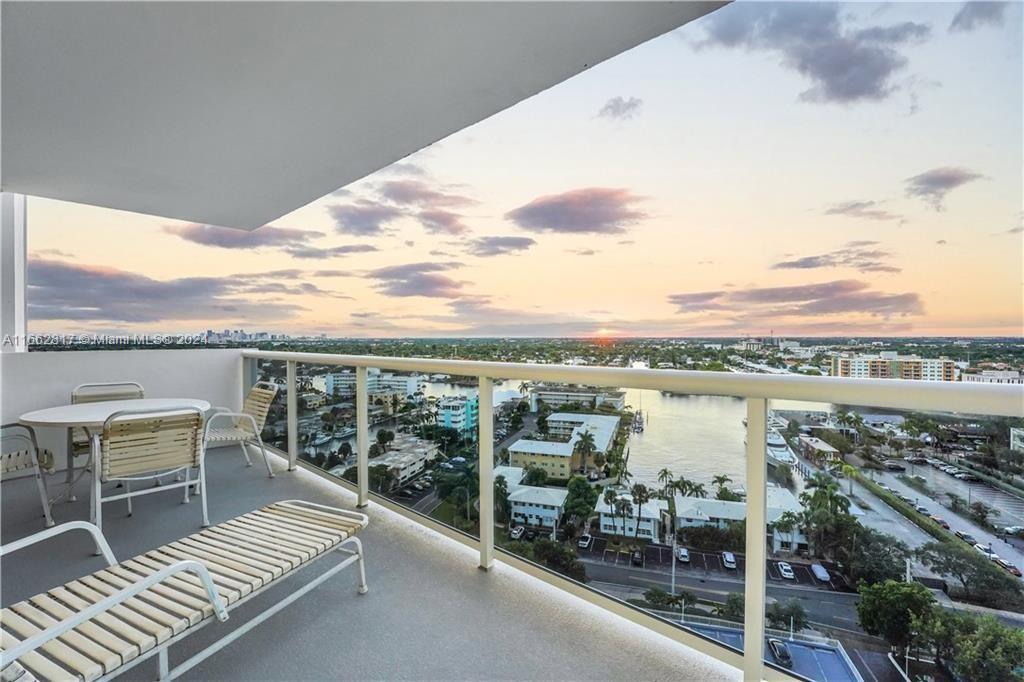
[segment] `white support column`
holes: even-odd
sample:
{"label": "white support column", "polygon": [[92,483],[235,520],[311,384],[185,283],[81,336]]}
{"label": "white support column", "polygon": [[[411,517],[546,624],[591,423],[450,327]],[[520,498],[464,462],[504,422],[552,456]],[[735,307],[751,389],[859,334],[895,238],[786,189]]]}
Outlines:
{"label": "white support column", "polygon": [[366,367],[356,367],[356,410],[357,432],[357,465],[358,497],[357,506],[362,509],[368,505],[368,467],[369,435],[368,412],[368,371]]}
{"label": "white support column", "polygon": [[480,566],[484,571],[492,568],[494,561],[494,496],[493,473],[494,463],[493,440],[494,432],[493,383],[490,378],[480,376],[479,383],[478,416],[478,438],[479,458],[478,462],[479,488]]}
{"label": "white support column", "polygon": [[767,400],[747,398],[747,402],[746,487],[746,544],[744,638],[744,678],[747,682],[764,680],[764,654],[766,562],[766,495],[767,473],[766,442]]}
{"label": "white support column", "polygon": [[298,431],[297,400],[296,361],[286,361],[286,386],[287,424],[287,441],[289,464],[290,471],[295,469],[298,455]]}
{"label": "white support column", "polygon": [[25,195],[9,193],[0,193],[0,352],[27,352],[26,321],[26,262],[27,256],[26,201]]}

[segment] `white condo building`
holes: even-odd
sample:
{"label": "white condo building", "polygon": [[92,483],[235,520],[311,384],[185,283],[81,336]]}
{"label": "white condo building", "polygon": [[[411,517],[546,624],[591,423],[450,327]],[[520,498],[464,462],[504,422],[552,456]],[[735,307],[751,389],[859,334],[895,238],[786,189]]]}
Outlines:
{"label": "white condo building", "polygon": [[639,510],[630,493],[621,493],[618,498],[628,500],[633,508],[631,513],[624,518],[616,512],[615,508],[605,503],[603,496],[599,497],[595,510],[599,517],[599,529],[603,534],[625,536],[657,541],[661,539],[663,524],[663,515],[668,513],[669,508],[667,500],[653,499],[646,503]]}
{"label": "white condo building", "polygon": [[[731,501],[683,496],[677,494],[675,498],[676,520],[676,528],[711,526],[723,529],[746,518],[746,503],[741,501]],[[766,491],[767,523],[774,524],[786,511],[801,515],[803,508],[792,492],[785,488],[769,484]],[[772,530],[772,551],[778,552],[782,550],[793,551],[807,548],[807,538],[797,527],[789,531]]]}
{"label": "white condo building", "polygon": [[962,382],[983,383],[1008,384],[1024,384],[1024,378],[1019,371],[1013,370],[984,370],[980,372],[972,373],[965,372],[961,376]]}
{"label": "white condo building", "polygon": [[575,451],[576,445],[582,434],[588,432],[593,436],[596,452],[604,454],[611,448],[619,423],[619,416],[566,413],[552,413],[547,419],[549,437],[553,440],[542,440],[520,439],[508,447],[511,464],[515,466],[537,466],[543,469],[553,478],[566,479],[575,471],[586,465]]}
{"label": "white condo building", "polygon": [[538,411],[541,402],[552,408],[557,408],[570,403],[580,403],[585,406],[591,406],[595,408],[607,404],[617,409],[622,409],[625,403],[625,394],[621,391],[583,386],[549,385],[542,384],[532,387],[529,392],[530,408],[533,412]]}
{"label": "white condo building", "polygon": [[[398,392],[406,396],[412,395],[420,391],[425,381],[425,376],[417,374],[409,375],[393,373],[382,373],[379,369],[369,368],[367,374],[367,386],[370,393],[385,391]],[[324,375],[324,392],[330,395],[350,395],[356,392],[356,373],[350,370],[345,370]]]}
{"label": "white condo building", "polygon": [[831,375],[835,377],[884,379],[891,378],[909,380],[938,381],[956,381],[956,363],[948,358],[924,358],[914,355],[902,356],[893,351],[883,351],[877,354],[846,355],[840,354],[832,356]]}
{"label": "white condo building", "polygon": [[520,483],[526,471],[521,467],[507,466],[496,466],[494,470],[494,478],[504,477],[509,495],[510,519],[514,523],[543,528],[554,529],[561,521],[568,492],[566,488],[554,487],[527,486]]}

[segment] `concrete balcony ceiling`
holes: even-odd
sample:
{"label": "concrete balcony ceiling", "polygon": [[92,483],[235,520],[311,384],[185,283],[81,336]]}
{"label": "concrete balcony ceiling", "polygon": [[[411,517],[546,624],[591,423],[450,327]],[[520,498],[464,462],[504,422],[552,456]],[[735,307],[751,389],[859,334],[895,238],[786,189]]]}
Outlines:
{"label": "concrete balcony ceiling", "polygon": [[230,227],[254,229],[618,54],[718,8],[724,2],[519,3],[222,2],[210,3],[10,3],[2,6],[2,159],[0,186],[4,190]]}

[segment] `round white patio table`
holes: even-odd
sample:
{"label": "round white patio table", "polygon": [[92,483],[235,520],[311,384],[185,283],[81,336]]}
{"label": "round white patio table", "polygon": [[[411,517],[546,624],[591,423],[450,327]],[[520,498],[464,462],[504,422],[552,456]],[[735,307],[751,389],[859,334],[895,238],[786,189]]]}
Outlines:
{"label": "round white patio table", "polygon": [[[101,428],[107,419],[116,412],[145,410],[173,412],[177,410],[193,408],[205,412],[211,408],[209,401],[189,398],[142,398],[135,399],[89,402],[64,405],[32,411],[21,415],[18,421],[26,426],[67,428],[80,427],[95,429]],[[74,460],[70,446],[67,450],[67,470],[65,491],[56,497],[54,501],[66,496],[69,501],[75,501],[75,497],[72,493],[74,482]]]}

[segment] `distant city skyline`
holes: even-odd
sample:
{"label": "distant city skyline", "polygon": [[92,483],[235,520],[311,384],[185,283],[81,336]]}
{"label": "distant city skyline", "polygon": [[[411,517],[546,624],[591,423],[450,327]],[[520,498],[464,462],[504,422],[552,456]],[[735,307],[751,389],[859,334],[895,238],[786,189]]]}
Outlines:
{"label": "distant city skyline", "polygon": [[82,333],[236,329],[340,337],[595,337],[810,336],[1020,336],[1024,334],[1022,176],[1022,7],[1020,3],[736,3],[596,67],[251,233],[38,198],[29,199],[29,331]]}

